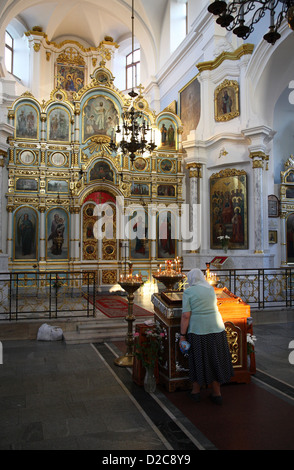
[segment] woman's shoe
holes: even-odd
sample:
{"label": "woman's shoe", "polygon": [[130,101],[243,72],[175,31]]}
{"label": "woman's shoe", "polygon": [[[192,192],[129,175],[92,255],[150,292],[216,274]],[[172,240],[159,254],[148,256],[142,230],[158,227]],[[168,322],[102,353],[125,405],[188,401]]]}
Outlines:
{"label": "woman's shoe", "polygon": [[210,395],[210,397],[209,397],[211,401],[215,404],[220,405],[222,405],[222,396],[218,396]]}
{"label": "woman's shoe", "polygon": [[190,392],[189,395],[193,400],[193,401],[198,402],[200,402],[200,393],[194,393]]}

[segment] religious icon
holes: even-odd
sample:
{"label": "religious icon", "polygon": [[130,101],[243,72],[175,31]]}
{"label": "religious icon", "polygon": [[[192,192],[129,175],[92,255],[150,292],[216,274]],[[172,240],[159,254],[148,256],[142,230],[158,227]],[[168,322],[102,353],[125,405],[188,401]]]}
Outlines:
{"label": "religious icon", "polygon": [[36,157],[34,153],[33,152],[28,150],[23,150],[19,155],[19,159],[22,164],[26,165],[30,165],[33,163],[34,163]]}
{"label": "religious icon", "polygon": [[139,158],[136,158],[133,165],[135,169],[139,171],[143,171],[145,170],[147,166],[147,160],[141,157],[137,157]]}
{"label": "religious icon", "polygon": [[222,122],[230,120],[240,115],[239,108],[239,86],[238,82],[234,81],[225,80],[221,85],[219,85],[215,91],[215,120]]}
{"label": "religious icon", "polygon": [[135,238],[131,237],[130,242],[130,259],[149,259],[150,254],[148,236],[148,214],[144,210],[144,213],[138,212],[134,212],[130,221],[130,225],[131,231],[135,234]]}
{"label": "religious icon", "polygon": [[[67,95],[69,101],[73,101],[74,93],[77,93],[85,84],[85,73],[86,69],[84,65],[74,65],[63,63],[56,63],[56,86],[66,91]],[[76,59],[79,59],[79,54],[76,54]]]}
{"label": "religious icon", "polygon": [[133,195],[148,196],[149,196],[149,185],[144,183],[138,183],[132,182],[131,190],[131,194]]}
{"label": "religious icon", "polygon": [[69,192],[68,191],[68,182],[63,180],[52,180],[48,181],[48,192],[65,193]]}
{"label": "religious icon", "polygon": [[196,130],[200,119],[201,103],[201,95],[200,84],[196,76],[179,92],[180,110],[180,115],[183,125],[183,130],[182,139],[184,142],[187,138],[190,132]]}
{"label": "religious icon", "polygon": [[68,216],[65,210],[60,208],[57,208],[50,211],[47,216],[47,259],[68,259]]}
{"label": "religious icon", "polygon": [[161,149],[174,150],[176,147],[176,132],[174,123],[169,119],[164,119],[159,123],[159,127],[161,135],[161,142],[160,147]]}
{"label": "religious icon", "polygon": [[57,167],[63,166],[66,162],[66,156],[62,153],[58,152],[54,152],[50,157],[51,164],[54,166],[59,166]]}
{"label": "religious icon", "polygon": [[35,140],[38,139],[39,121],[39,116],[36,108],[31,105],[27,104],[23,104],[17,108],[16,112],[15,125],[15,138],[31,139]]}
{"label": "religious icon", "polygon": [[18,210],[15,215],[15,222],[14,251],[14,260],[33,260],[37,259],[37,214],[31,207],[25,207]]}
{"label": "religious icon", "polygon": [[277,231],[275,230],[270,230],[269,233],[269,244],[276,244],[278,240],[277,239]]}
{"label": "religious icon", "polygon": [[224,237],[228,240],[229,248],[234,249],[248,249],[247,222],[247,176],[245,171],[241,170],[224,170],[219,173],[214,175],[210,179],[210,197],[211,237],[211,249],[222,249]]}
{"label": "religious icon", "polygon": [[70,141],[70,137],[69,133],[70,129],[69,122],[69,116],[68,112],[64,109],[60,108],[55,108],[50,112],[48,122],[49,122],[48,131],[48,141],[55,141],[66,142]]}
{"label": "religious icon", "polygon": [[91,170],[90,173],[90,181],[97,180],[115,181],[114,180],[114,173],[109,164],[105,162],[101,161],[98,161]]}
{"label": "religious icon", "polygon": [[166,197],[175,197],[176,193],[175,190],[175,186],[171,185],[163,184],[162,185],[158,185],[157,191],[157,195],[159,196]]}
{"label": "religious icon", "polygon": [[163,172],[167,173],[171,172],[172,168],[173,168],[173,164],[171,160],[170,160],[165,159],[160,162],[160,168]]}
{"label": "religious icon", "polygon": [[24,178],[19,178],[18,180],[17,178],[15,185],[15,189],[18,191],[38,191],[38,182],[36,179]]}
{"label": "religious icon", "polygon": [[[269,195],[268,198],[268,217],[279,217],[279,202],[278,198],[274,195]],[[286,197],[290,197],[287,194],[287,189],[286,192]],[[293,192],[293,198],[294,196],[294,190]]]}
{"label": "religious icon", "polygon": [[117,126],[119,123],[119,114],[113,102],[105,97],[101,95],[89,99],[83,109],[83,121],[82,125],[83,129],[83,140],[84,142],[88,139],[94,135],[104,135],[114,139]]}
{"label": "religious icon", "polygon": [[169,211],[165,211],[159,213],[157,217],[157,257],[160,259],[165,259],[174,258],[176,255],[176,235],[175,217],[173,213]]}

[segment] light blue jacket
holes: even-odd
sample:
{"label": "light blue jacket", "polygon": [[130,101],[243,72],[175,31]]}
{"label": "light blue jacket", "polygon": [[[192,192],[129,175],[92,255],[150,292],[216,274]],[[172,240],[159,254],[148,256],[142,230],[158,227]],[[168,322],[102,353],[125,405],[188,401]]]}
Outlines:
{"label": "light blue jacket", "polygon": [[217,306],[217,300],[214,289],[213,287],[205,287],[200,284],[196,284],[186,289],[183,293],[182,313],[191,312],[191,315],[189,324],[188,333],[192,333],[202,335],[221,332],[225,330],[225,328],[223,320]]}

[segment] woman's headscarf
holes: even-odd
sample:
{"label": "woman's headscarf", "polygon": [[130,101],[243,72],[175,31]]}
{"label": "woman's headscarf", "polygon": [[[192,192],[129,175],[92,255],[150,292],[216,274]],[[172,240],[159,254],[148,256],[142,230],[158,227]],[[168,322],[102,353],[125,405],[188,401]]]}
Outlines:
{"label": "woman's headscarf", "polygon": [[200,269],[196,268],[195,268],[188,272],[187,277],[189,285],[191,286],[200,284],[204,287],[211,287],[211,286],[206,280],[204,275]]}

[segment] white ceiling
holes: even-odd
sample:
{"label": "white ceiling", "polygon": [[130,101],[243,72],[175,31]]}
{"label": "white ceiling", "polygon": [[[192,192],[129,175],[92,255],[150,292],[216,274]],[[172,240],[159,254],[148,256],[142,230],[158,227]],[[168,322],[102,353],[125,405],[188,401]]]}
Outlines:
{"label": "white ceiling", "polygon": [[[29,31],[35,26],[40,26],[50,41],[60,42],[66,39],[76,40],[86,47],[98,47],[107,35],[119,44],[124,40],[131,37],[132,25],[132,0],[0,0],[2,11],[0,17],[0,37],[10,23],[16,18],[23,26],[24,30]],[[141,48],[146,70],[145,76],[153,76],[158,68],[160,53],[160,46],[162,27],[164,20],[166,8],[171,0],[134,0],[135,14],[134,30],[136,39]]]}
{"label": "white ceiling", "polygon": [[[76,37],[85,41],[91,46],[98,46],[106,35],[111,36],[117,42],[131,34],[131,0],[59,0],[51,1],[17,0],[12,3],[15,14],[29,30],[34,26],[41,26],[47,35],[49,40],[55,41],[64,36]],[[148,37],[150,43],[159,44],[161,26],[166,6],[169,0],[135,0],[135,34],[140,43]]]}

